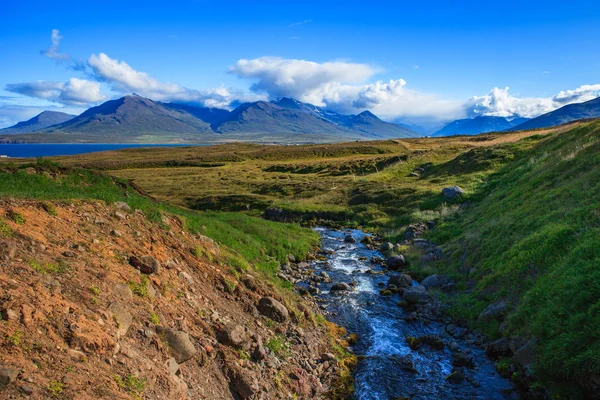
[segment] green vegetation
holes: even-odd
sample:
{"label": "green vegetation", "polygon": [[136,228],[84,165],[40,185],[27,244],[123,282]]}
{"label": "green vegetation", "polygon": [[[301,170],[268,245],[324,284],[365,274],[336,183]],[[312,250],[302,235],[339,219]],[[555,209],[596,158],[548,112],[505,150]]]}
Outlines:
{"label": "green vegetation", "polygon": [[61,260],[61,261],[49,263],[41,263],[36,261],[32,261],[29,263],[32,268],[44,275],[49,274],[58,274],[63,273],[68,270],[68,266],[65,262]]}
{"label": "green vegetation", "polygon": [[0,220],[0,238],[8,238],[12,236],[12,231],[9,225],[1,219]]}
{"label": "green vegetation", "polygon": [[265,343],[265,347],[267,348],[277,356],[281,358],[285,358],[289,357],[290,353],[290,349],[289,345],[286,340],[286,338],[282,335],[279,334],[272,337]]}
{"label": "green vegetation", "polygon": [[64,388],[64,384],[61,382],[55,380],[51,380],[53,381],[50,381],[47,388],[51,395],[56,396],[62,394]]}
{"label": "green vegetation", "polygon": [[[475,204],[461,214],[447,220],[430,235],[437,243],[444,242],[455,263],[445,269],[454,273],[457,278],[465,280],[469,269],[474,268],[469,277],[478,281],[475,291],[460,298],[453,308],[455,314],[473,321],[486,305],[499,299],[507,300],[517,307],[509,319],[507,334],[536,338],[536,369],[538,376],[548,382],[584,382],[589,377],[600,373],[600,241],[600,122],[583,123],[566,132],[545,138],[531,150],[516,155],[510,163],[496,172],[468,198]],[[498,325],[482,327],[486,330],[497,331]]]}
{"label": "green vegetation", "polygon": [[160,323],[160,322],[159,318],[157,314],[153,312],[151,312],[149,318],[150,322],[155,325],[159,325]]}
{"label": "green vegetation", "polygon": [[145,388],[146,383],[146,379],[137,377],[133,375],[129,375],[125,376],[115,375],[114,379],[117,384],[119,388],[125,391],[131,395],[135,399],[141,399]]}
{"label": "green vegetation", "polygon": [[143,276],[142,276],[139,283],[138,282],[130,281],[127,284],[131,290],[133,294],[137,295],[141,297],[145,298],[149,297],[149,288],[148,290],[149,281],[147,277]]}

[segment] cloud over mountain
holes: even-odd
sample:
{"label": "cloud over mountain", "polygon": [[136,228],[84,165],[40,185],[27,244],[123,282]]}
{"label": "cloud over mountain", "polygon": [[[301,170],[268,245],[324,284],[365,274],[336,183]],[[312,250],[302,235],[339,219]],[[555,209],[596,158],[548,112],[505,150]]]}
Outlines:
{"label": "cloud over mountain", "polygon": [[101,91],[100,84],[97,82],[76,78],[70,78],[66,83],[46,81],[41,81],[10,84],[6,85],[5,90],[31,97],[74,106],[84,106],[104,101],[108,98]]}
{"label": "cloud over mountain", "polygon": [[358,113],[367,109],[387,120],[404,120],[432,122],[481,116],[511,117],[518,116],[532,118],[569,104],[587,101],[600,96],[600,84],[584,85],[572,90],[564,90],[551,97],[518,97],[511,94],[508,87],[500,88],[496,87],[483,96],[474,96],[467,100],[445,99],[434,93],[425,92],[414,89],[402,78],[383,80],[376,79],[384,71],[372,65],[345,61],[335,61],[317,62],[308,60],[276,57],[260,57],[252,59],[240,59],[228,68],[229,73],[249,82],[249,91],[222,87],[203,89],[189,88],[177,83],[163,82],[145,72],[136,69],[123,60],[114,59],[102,52],[93,54],[85,61],[76,61],[68,54],[60,51],[61,36],[59,30],[53,29],[51,36],[51,46],[42,52],[43,55],[67,67],[86,75],[82,78],[72,77],[65,82],[41,81],[6,84],[6,90],[26,96],[71,106],[89,106],[117,96],[134,93],[160,101],[192,103],[208,107],[225,108],[244,102],[288,97],[343,113]]}

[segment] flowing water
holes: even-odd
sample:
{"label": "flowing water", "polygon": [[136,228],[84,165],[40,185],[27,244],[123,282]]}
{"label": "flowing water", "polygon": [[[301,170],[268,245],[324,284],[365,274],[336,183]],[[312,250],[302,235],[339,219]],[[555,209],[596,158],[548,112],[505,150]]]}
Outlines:
{"label": "flowing water", "polygon": [[[322,284],[320,297],[326,306],[328,319],[346,328],[349,332],[358,334],[360,340],[352,349],[355,354],[361,357],[355,373],[356,400],[385,400],[398,398],[423,399],[518,399],[510,382],[498,376],[493,365],[480,348],[468,345],[465,341],[449,337],[445,332],[445,324],[439,323],[404,322],[406,312],[396,304],[400,299],[399,295],[385,297],[379,294],[379,282],[387,283],[388,274],[374,275],[363,273],[373,267],[369,260],[373,257],[382,256],[379,252],[367,249],[360,241],[365,234],[360,231],[342,231],[316,228],[322,237],[321,249],[328,253],[326,262],[318,260],[312,264],[317,273],[325,270],[335,283],[356,281],[354,291],[341,293],[329,292],[330,284]],[[462,369],[468,379],[460,383],[451,383],[445,379],[452,371],[452,353],[446,346],[444,350],[435,350],[425,345],[413,352],[406,342],[406,336],[420,337],[427,334],[439,335],[447,342],[453,341],[474,356],[475,367]],[[345,243],[344,238],[350,232],[358,243]],[[416,372],[407,369],[407,360],[411,361]],[[379,265],[375,271],[385,271]]]}

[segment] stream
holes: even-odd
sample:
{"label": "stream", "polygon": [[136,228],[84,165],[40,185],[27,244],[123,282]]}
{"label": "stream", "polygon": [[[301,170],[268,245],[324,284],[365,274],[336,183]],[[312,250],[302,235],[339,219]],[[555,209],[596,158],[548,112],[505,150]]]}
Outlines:
{"label": "stream", "polygon": [[[499,376],[493,364],[479,346],[469,345],[465,339],[458,339],[450,336],[445,332],[446,325],[440,321],[426,324],[419,322],[407,322],[403,319],[408,313],[397,304],[401,299],[401,295],[380,296],[381,283],[386,284],[390,276],[384,267],[371,263],[371,257],[384,257],[379,251],[371,250],[359,242],[366,234],[357,230],[340,231],[320,227],[315,229],[322,236],[321,247],[328,261],[313,261],[312,266],[316,274],[324,270],[333,282],[320,285],[319,300],[326,310],[325,314],[328,319],[347,329],[348,333],[356,333],[360,339],[351,349],[360,359],[354,375],[356,392],[354,398],[358,400],[419,399],[518,399],[509,381]],[[443,350],[436,350],[424,344],[417,350],[411,350],[406,341],[407,336],[420,337],[426,335],[437,335],[446,343]],[[473,356],[474,367],[453,367],[453,353],[447,346],[453,341],[452,347]],[[354,290],[346,292],[330,292],[331,284],[356,282]],[[458,383],[450,382],[445,378],[456,369],[461,370],[467,378]],[[345,243],[344,238],[349,233],[356,239],[357,243]],[[370,269],[386,272],[382,274],[365,274]]]}

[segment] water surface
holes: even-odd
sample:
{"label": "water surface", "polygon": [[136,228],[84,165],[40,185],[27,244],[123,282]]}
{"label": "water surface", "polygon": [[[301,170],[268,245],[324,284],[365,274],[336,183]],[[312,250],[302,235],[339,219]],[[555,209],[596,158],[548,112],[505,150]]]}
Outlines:
{"label": "water surface", "polygon": [[[465,341],[451,338],[445,333],[445,324],[439,323],[404,322],[406,311],[397,305],[400,295],[386,297],[379,294],[379,282],[387,283],[388,274],[372,275],[363,273],[370,269],[383,272],[383,267],[374,267],[369,260],[374,256],[382,256],[379,252],[367,249],[362,243],[344,243],[344,237],[350,232],[359,242],[364,235],[361,231],[340,231],[317,228],[322,238],[321,249],[330,252],[326,262],[317,261],[312,264],[317,273],[325,270],[335,283],[356,281],[355,291],[339,294],[329,292],[330,284],[322,284],[320,297],[324,300],[328,312],[325,317],[359,335],[359,341],[352,349],[354,353],[361,357],[355,373],[356,400],[384,400],[407,397],[414,400],[439,399],[464,399],[501,400],[518,398],[512,391],[512,384],[498,375],[493,364],[485,355],[481,348],[470,346]],[[411,350],[406,341],[406,336],[420,337],[427,334],[440,335],[446,342],[455,341],[463,350],[467,349],[474,355],[475,369],[464,368],[463,372],[474,384],[466,380],[459,384],[447,382],[446,378],[452,371],[452,353],[447,347],[443,350],[434,350],[424,344],[419,350]],[[409,371],[406,367],[406,360],[412,361],[416,373]]]}
{"label": "water surface", "polygon": [[17,157],[36,157],[59,156],[82,154],[103,151],[124,149],[129,148],[152,147],[174,147],[197,146],[208,146],[208,144],[0,144],[0,156]]}

